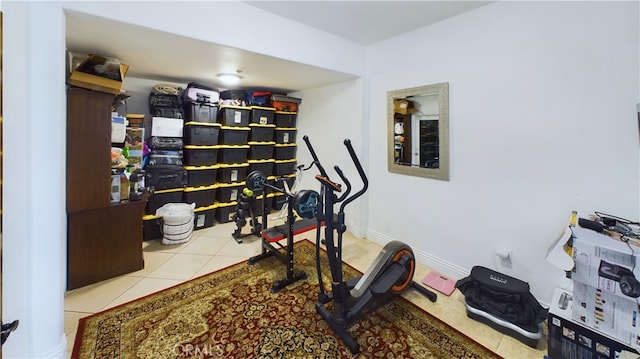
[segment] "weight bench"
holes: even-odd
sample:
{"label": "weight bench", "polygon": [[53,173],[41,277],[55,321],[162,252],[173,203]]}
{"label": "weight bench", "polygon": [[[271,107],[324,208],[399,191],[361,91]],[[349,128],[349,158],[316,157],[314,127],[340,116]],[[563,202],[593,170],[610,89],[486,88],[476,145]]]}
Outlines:
{"label": "weight bench", "polygon": [[[308,278],[305,272],[294,273],[294,253],[293,240],[294,236],[317,228],[317,221],[314,219],[300,219],[291,223],[287,223],[277,226],[268,228],[262,231],[262,253],[249,259],[248,264],[252,265],[261,260],[272,256],[276,256],[281,261],[287,265],[287,277],[274,283],[271,288],[271,293],[276,293],[286,286],[299,280]],[[286,246],[280,243],[283,239],[287,239]],[[285,252],[278,250],[283,248]],[[279,247],[278,249],[274,245]]]}

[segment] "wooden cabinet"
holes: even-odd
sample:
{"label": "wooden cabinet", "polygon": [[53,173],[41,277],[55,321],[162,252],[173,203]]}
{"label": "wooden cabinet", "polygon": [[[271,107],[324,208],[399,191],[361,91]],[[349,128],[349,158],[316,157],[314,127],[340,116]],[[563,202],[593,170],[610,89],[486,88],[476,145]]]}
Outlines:
{"label": "wooden cabinet", "polygon": [[73,289],[144,268],[142,249],[142,218],[147,200],[110,204],[110,189],[111,105],[114,95],[72,87],[68,87],[67,96],[67,199],[67,290]]}

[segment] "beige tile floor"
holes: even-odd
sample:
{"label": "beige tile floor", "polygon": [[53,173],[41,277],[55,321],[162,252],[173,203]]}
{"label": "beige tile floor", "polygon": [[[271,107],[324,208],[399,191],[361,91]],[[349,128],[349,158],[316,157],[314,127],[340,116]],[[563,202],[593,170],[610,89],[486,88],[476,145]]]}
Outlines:
{"label": "beige tile floor", "polygon": [[[67,355],[69,358],[73,347],[79,319],[89,315],[127,302],[244,260],[260,252],[260,240],[256,237],[247,237],[241,245],[230,237],[235,225],[231,222],[196,231],[188,243],[173,245],[162,245],[160,240],[147,241],[143,242],[145,269],[67,292],[65,298],[64,330],[67,338]],[[490,349],[507,358],[543,358],[547,351],[546,334],[535,349],[528,346],[485,325],[470,319],[466,316],[463,297],[457,290],[449,297],[439,293],[437,302],[433,303],[414,291],[410,291],[405,294],[406,298]],[[343,260],[358,269],[364,272],[380,250],[382,246],[366,239],[358,239],[346,233],[344,239]],[[422,265],[418,265],[414,279],[418,280],[424,277],[431,269]],[[299,236],[295,240],[306,238],[314,239],[313,231]]]}

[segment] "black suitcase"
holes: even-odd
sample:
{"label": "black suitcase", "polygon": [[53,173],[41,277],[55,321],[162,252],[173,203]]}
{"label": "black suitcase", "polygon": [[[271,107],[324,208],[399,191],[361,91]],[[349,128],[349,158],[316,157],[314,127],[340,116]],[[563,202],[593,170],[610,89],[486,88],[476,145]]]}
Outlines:
{"label": "black suitcase", "polygon": [[174,165],[183,166],[183,150],[153,150],[148,154],[147,166],[168,165]]}
{"label": "black suitcase", "polygon": [[153,136],[148,138],[147,143],[151,150],[181,150],[183,147],[183,139],[180,137],[159,137]]}
{"label": "black suitcase", "polygon": [[185,186],[187,182],[187,171],[182,166],[174,165],[157,165],[153,166],[145,166],[145,187],[152,188],[155,190],[160,190],[176,188],[181,188]]}
{"label": "black suitcase", "polygon": [[149,108],[163,107],[167,107],[180,108],[180,103],[179,98],[177,95],[150,93],[149,98]]}
{"label": "black suitcase", "polygon": [[157,117],[174,118],[181,119],[184,117],[181,109],[177,107],[150,107],[150,112],[152,116],[153,117]]}

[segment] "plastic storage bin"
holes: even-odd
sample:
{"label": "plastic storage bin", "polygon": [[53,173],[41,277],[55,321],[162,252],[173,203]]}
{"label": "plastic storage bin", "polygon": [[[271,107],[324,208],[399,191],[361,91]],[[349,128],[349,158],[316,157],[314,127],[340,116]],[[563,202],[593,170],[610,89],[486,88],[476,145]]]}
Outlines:
{"label": "plastic storage bin", "polygon": [[250,127],[228,126],[222,126],[220,134],[220,144],[229,145],[233,145],[246,144],[248,141],[250,131]]}
{"label": "plastic storage bin", "polygon": [[275,130],[275,140],[277,144],[295,143],[296,141],[296,134],[297,130],[294,128],[278,128],[278,126]]}
{"label": "plastic storage bin", "polygon": [[229,126],[246,126],[249,124],[250,112],[250,107],[233,106],[223,105],[219,107],[218,122],[224,125]]}
{"label": "plastic storage bin", "polygon": [[218,179],[217,177],[218,182],[225,183],[232,183],[245,181],[248,174],[249,163],[245,162],[246,163],[226,164],[219,164]]}
{"label": "plastic storage bin", "polygon": [[239,182],[237,183],[218,183],[217,199],[220,203],[224,203],[233,201],[237,201],[240,197],[241,191],[245,186],[245,182]]}
{"label": "plastic storage bin", "polygon": [[273,124],[275,115],[275,108],[262,107],[258,106],[251,106],[250,109],[251,113],[250,114],[250,123],[266,125],[264,124]]}
{"label": "plastic storage bin", "polygon": [[289,160],[274,160],[275,162],[275,175],[278,176],[282,176],[291,174],[296,172],[296,163],[297,165],[296,159],[291,159]]}
{"label": "plastic storage bin", "polygon": [[216,183],[208,186],[192,187],[188,187],[184,188],[183,202],[188,203],[193,203],[196,208],[202,207],[206,207],[210,206],[214,204],[216,200],[216,192],[218,187]]}
{"label": "plastic storage bin", "polygon": [[205,102],[187,102],[183,109],[186,121],[202,122],[209,123],[216,122],[217,118],[218,110],[218,106],[214,104]]}
{"label": "plastic storage bin", "polygon": [[274,147],[274,158],[277,160],[283,160],[294,159],[296,156],[297,145],[294,143],[287,144],[276,144]]}
{"label": "plastic storage bin", "polygon": [[218,151],[220,150],[220,146],[217,145],[213,146],[207,146],[185,145],[184,148],[184,161],[185,165],[190,166],[201,166],[214,165],[217,163],[218,155]]}
{"label": "plastic storage bin", "polygon": [[242,163],[246,162],[248,157],[249,145],[220,145],[220,150],[218,158],[219,163],[228,164]]}
{"label": "plastic storage bin", "polygon": [[273,159],[275,142],[271,141],[272,142],[249,142],[250,149],[248,157],[249,160]]}
{"label": "plastic storage bin", "polygon": [[185,145],[216,145],[219,143],[220,125],[219,123],[210,123],[186,122],[183,130],[184,134],[184,141]]}
{"label": "plastic storage bin", "polygon": [[295,128],[296,126],[297,114],[296,112],[288,112],[279,111],[275,112],[275,124],[277,127],[286,128]]}
{"label": "plastic storage bin", "polygon": [[147,204],[146,209],[146,214],[154,214],[159,208],[168,203],[177,203],[182,202],[184,188],[175,188],[171,189],[157,190],[150,194]]}
{"label": "plastic storage bin", "polygon": [[217,208],[217,204],[213,205],[194,209],[194,229],[197,230],[214,226],[215,220],[215,209]]}
{"label": "plastic storage bin", "polygon": [[219,167],[218,165],[213,165],[209,166],[186,166],[184,167],[187,172],[187,186],[192,187],[207,186],[215,183],[217,179],[217,175]]}
{"label": "plastic storage bin", "polygon": [[215,211],[216,221],[219,223],[227,223],[232,221],[235,213],[237,209],[237,201],[222,203],[218,203]]}
{"label": "plastic storage bin", "polygon": [[251,128],[250,141],[260,142],[273,141],[274,137],[275,125],[271,124],[264,125],[258,124],[253,124],[253,123],[248,126]]}
{"label": "plastic storage bin", "polygon": [[274,164],[277,162],[273,159],[264,159],[262,160],[248,160],[249,166],[248,174],[254,171],[259,171],[263,173],[267,177],[274,176]]}

